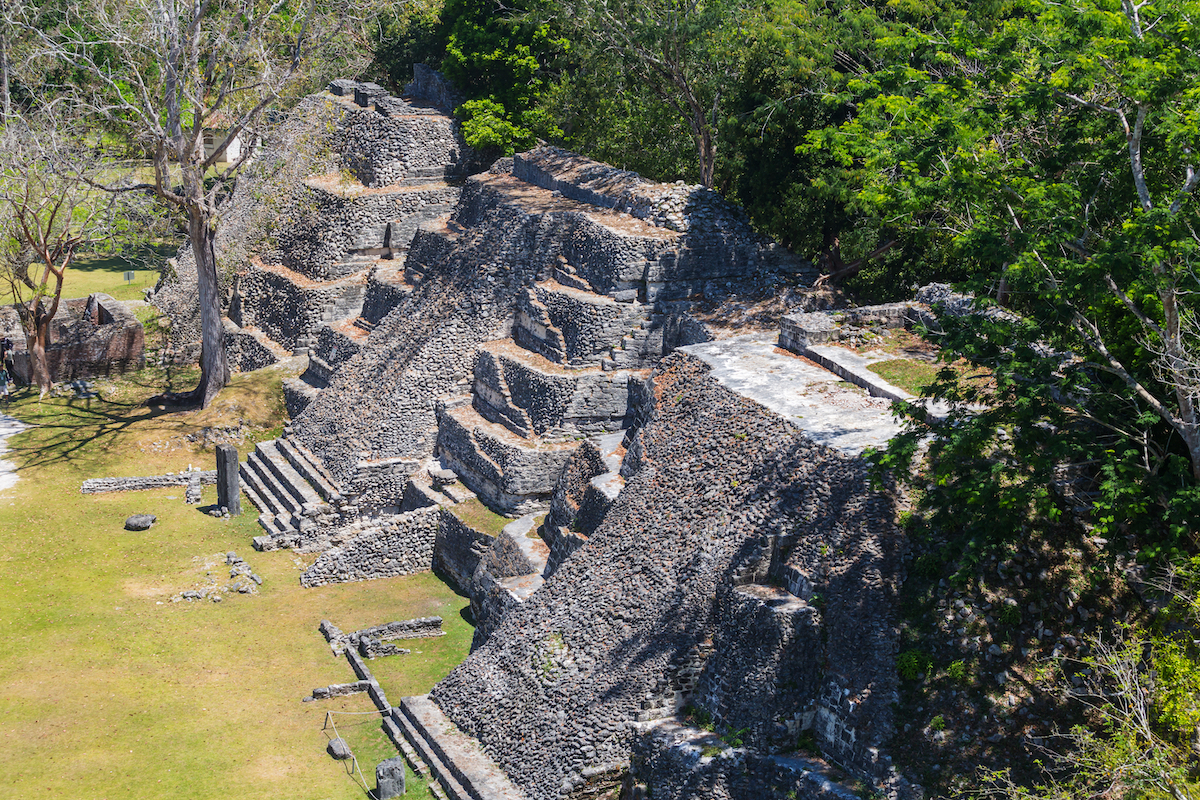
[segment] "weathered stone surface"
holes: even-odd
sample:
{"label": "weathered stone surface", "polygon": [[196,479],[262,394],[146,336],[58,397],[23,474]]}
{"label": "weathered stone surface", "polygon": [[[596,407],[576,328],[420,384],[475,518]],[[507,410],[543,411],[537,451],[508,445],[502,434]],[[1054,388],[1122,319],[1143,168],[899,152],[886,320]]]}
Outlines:
{"label": "weathered stone surface", "polygon": [[353,756],[350,747],[342,737],[337,737],[330,740],[326,748],[328,753],[336,760],[348,760]]}
{"label": "weathered stone surface", "polygon": [[219,508],[226,509],[231,516],[237,516],[241,514],[241,507],[240,502],[241,492],[239,474],[239,455],[237,449],[231,445],[217,445],[216,450],[216,458],[218,478],[217,482],[218,498],[217,504]]}
{"label": "weathered stone surface", "polygon": [[375,800],[386,800],[403,795],[406,791],[405,782],[405,765],[402,757],[395,757],[379,763],[376,767],[376,783]]}
{"label": "weathered stone surface", "polygon": [[150,514],[137,514],[127,518],[125,522],[125,529],[132,531],[142,531],[147,530],[155,523],[157,519],[156,515]]}
{"label": "weathered stone surface", "polygon": [[[872,490],[866,462],[816,443],[779,415],[720,384],[704,360],[680,352],[665,359],[651,382],[653,401],[621,468],[628,482],[585,545],[563,562],[535,593],[508,610],[488,640],[430,694],[458,728],[478,738],[489,755],[533,798],[561,798],[590,785],[584,771],[629,762],[636,723],[670,716],[688,701],[709,711],[718,727],[745,731],[746,746],[769,752],[808,727],[839,761],[873,776],[888,773],[877,749],[892,733],[890,698],[895,688],[891,599],[898,581],[903,542],[887,496]],[[788,584],[787,591],[752,587],[768,580]],[[820,610],[805,601],[820,594]],[[762,633],[746,637],[746,624]]]}

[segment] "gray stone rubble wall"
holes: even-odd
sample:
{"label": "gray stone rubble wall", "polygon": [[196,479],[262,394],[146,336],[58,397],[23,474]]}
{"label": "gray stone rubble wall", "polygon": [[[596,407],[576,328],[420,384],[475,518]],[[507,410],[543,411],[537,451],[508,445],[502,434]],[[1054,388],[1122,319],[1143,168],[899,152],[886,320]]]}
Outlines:
{"label": "gray stone rubble wall", "polygon": [[324,186],[309,183],[296,203],[306,210],[277,235],[282,265],[316,281],[335,280],[363,270],[367,265],[350,258],[360,251],[389,249],[406,250],[419,223],[449,213],[457,200],[459,191],[457,187],[440,183],[412,186],[397,186],[386,192],[374,192],[362,195],[332,191]]}
{"label": "gray stone rubble wall", "polygon": [[278,362],[279,358],[274,352],[254,335],[245,329],[239,328],[227,319],[225,340],[226,356],[231,370],[239,372],[253,371]]}
{"label": "gray stone rubble wall", "polygon": [[501,513],[524,514],[544,508],[560,472],[574,448],[568,442],[541,447],[526,446],[506,431],[489,430],[485,425],[472,425],[473,414],[462,415],[461,409],[451,409],[441,414],[437,441],[439,455],[488,505]]}
{"label": "gray stone rubble wall", "polygon": [[[819,746],[839,748],[820,719],[820,708],[851,731],[859,750],[836,750],[848,767],[871,772],[870,753],[892,734],[895,636],[890,605],[904,544],[886,497],[872,490],[866,464],[815,444],[777,416],[716,384],[700,360],[676,353],[663,361],[653,382],[654,404],[626,459],[637,468],[596,532],[527,601],[508,610],[489,640],[431,692],[435,701],[461,729],[475,736],[512,779],[535,798],[560,798],[586,784],[585,769],[629,761],[636,722],[674,713],[684,702],[704,702],[687,688],[725,686],[730,694],[709,711],[721,728],[756,726],[756,742],[772,745],[771,733],[811,706]],[[794,551],[823,553],[824,571],[813,574],[824,604],[774,621],[771,609],[736,598],[732,586],[768,573],[776,561],[795,560]],[[768,662],[785,649],[789,662],[812,676],[801,688],[789,689]],[[732,645],[747,618],[764,620],[772,633]],[[830,706],[825,686],[836,682],[856,706]],[[767,683],[735,698],[737,681],[752,674]],[[714,659],[705,643],[728,639],[733,652]],[[789,544],[776,556],[775,542]],[[787,601],[805,607],[802,597]]]}
{"label": "gray stone rubble wall", "polygon": [[433,568],[448,576],[461,592],[470,594],[473,590],[473,577],[481,560],[493,541],[493,537],[469,527],[448,510],[443,509],[440,518],[433,560]]}
{"label": "gray stone rubble wall", "polygon": [[217,470],[185,472],[153,476],[131,477],[114,477],[87,479],[81,484],[81,493],[88,494],[110,492],[139,491],[187,485],[196,481],[204,485],[215,485],[217,481]]}
{"label": "gray stone rubble wall", "polygon": [[307,587],[404,575],[431,570],[440,514],[439,508],[427,508],[401,514],[364,525],[364,530],[352,539],[324,551],[301,576],[301,584]]}
{"label": "gray stone rubble wall", "polygon": [[583,545],[603,520],[611,505],[611,500],[592,486],[592,479],[604,474],[608,471],[599,450],[590,442],[585,441],[571,456],[561,473],[551,498],[548,512],[543,527],[543,536],[550,548],[550,553],[544,573],[548,578],[564,560]]}

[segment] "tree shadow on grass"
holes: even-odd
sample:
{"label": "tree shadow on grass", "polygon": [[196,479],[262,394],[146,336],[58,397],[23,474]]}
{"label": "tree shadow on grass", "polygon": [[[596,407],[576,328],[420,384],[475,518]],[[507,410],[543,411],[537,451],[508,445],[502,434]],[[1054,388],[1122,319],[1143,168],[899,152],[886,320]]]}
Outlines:
{"label": "tree shadow on grass", "polygon": [[[162,406],[147,407],[141,403],[127,403],[71,397],[67,398],[47,398],[41,402],[8,408],[9,414],[15,411],[21,421],[40,430],[42,435],[9,444],[8,455],[16,457],[23,469],[70,462],[88,448],[115,438],[135,425],[179,411],[179,408]],[[31,398],[34,390],[24,390]]]}

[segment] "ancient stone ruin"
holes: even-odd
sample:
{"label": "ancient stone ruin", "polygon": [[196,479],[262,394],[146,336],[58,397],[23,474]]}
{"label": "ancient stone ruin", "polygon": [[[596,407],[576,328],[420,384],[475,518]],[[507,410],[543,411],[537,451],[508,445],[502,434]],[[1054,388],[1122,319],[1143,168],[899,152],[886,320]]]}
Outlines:
{"label": "ancient stone ruin", "polygon": [[[57,316],[51,321],[46,351],[47,364],[52,380],[59,383],[120,374],[142,368],[145,364],[144,326],[124,304],[105,294],[98,293],[85,298],[62,300]],[[13,341],[13,364],[16,380],[29,384],[32,371],[26,342],[19,316],[14,306],[0,307],[0,337],[7,337]]]}
{"label": "ancient stone ruin", "polygon": [[[883,382],[849,368],[836,374],[815,363],[851,363],[849,355],[819,352],[821,330],[844,320],[796,315],[773,327],[731,325],[723,312],[768,285],[812,281],[813,267],[752,232],[740,211],[703,187],[656,183],[545,145],[469,175],[474,161],[442,103],[448,90],[427,73],[400,99],[372,86],[339,80],[301,106],[294,131],[240,183],[232,202],[237,213],[218,254],[236,275],[227,292],[231,353],[246,368],[288,353],[308,354],[308,369],[285,387],[292,421],[281,440],[261,443],[242,469],[243,491],[261,513],[256,549],[290,548],[319,555],[300,580],[310,586],[437,569],[470,595],[477,626],[472,654],[429,694],[389,705],[357,652],[398,631],[368,631],[353,642],[330,624],[324,633],[342,649],[385,717],[385,729],[455,798],[670,798],[851,797],[833,767],[896,796],[909,792],[886,756],[896,697],[894,603],[905,553],[890,494],[873,488],[861,452],[895,434]],[[154,301],[175,315],[175,351],[186,353],[196,334],[186,252]],[[469,526],[461,510],[479,504],[514,519],[497,535]],[[908,310],[877,312],[901,325]]]}

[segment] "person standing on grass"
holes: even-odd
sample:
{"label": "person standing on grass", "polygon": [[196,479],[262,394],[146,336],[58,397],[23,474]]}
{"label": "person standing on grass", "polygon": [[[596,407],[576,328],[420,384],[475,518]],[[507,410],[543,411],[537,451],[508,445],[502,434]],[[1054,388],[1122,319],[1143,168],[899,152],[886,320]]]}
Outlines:
{"label": "person standing on grass", "polygon": [[2,395],[5,403],[8,404],[10,397],[10,391],[9,387],[10,381],[10,374],[6,366],[0,361],[0,395]]}

